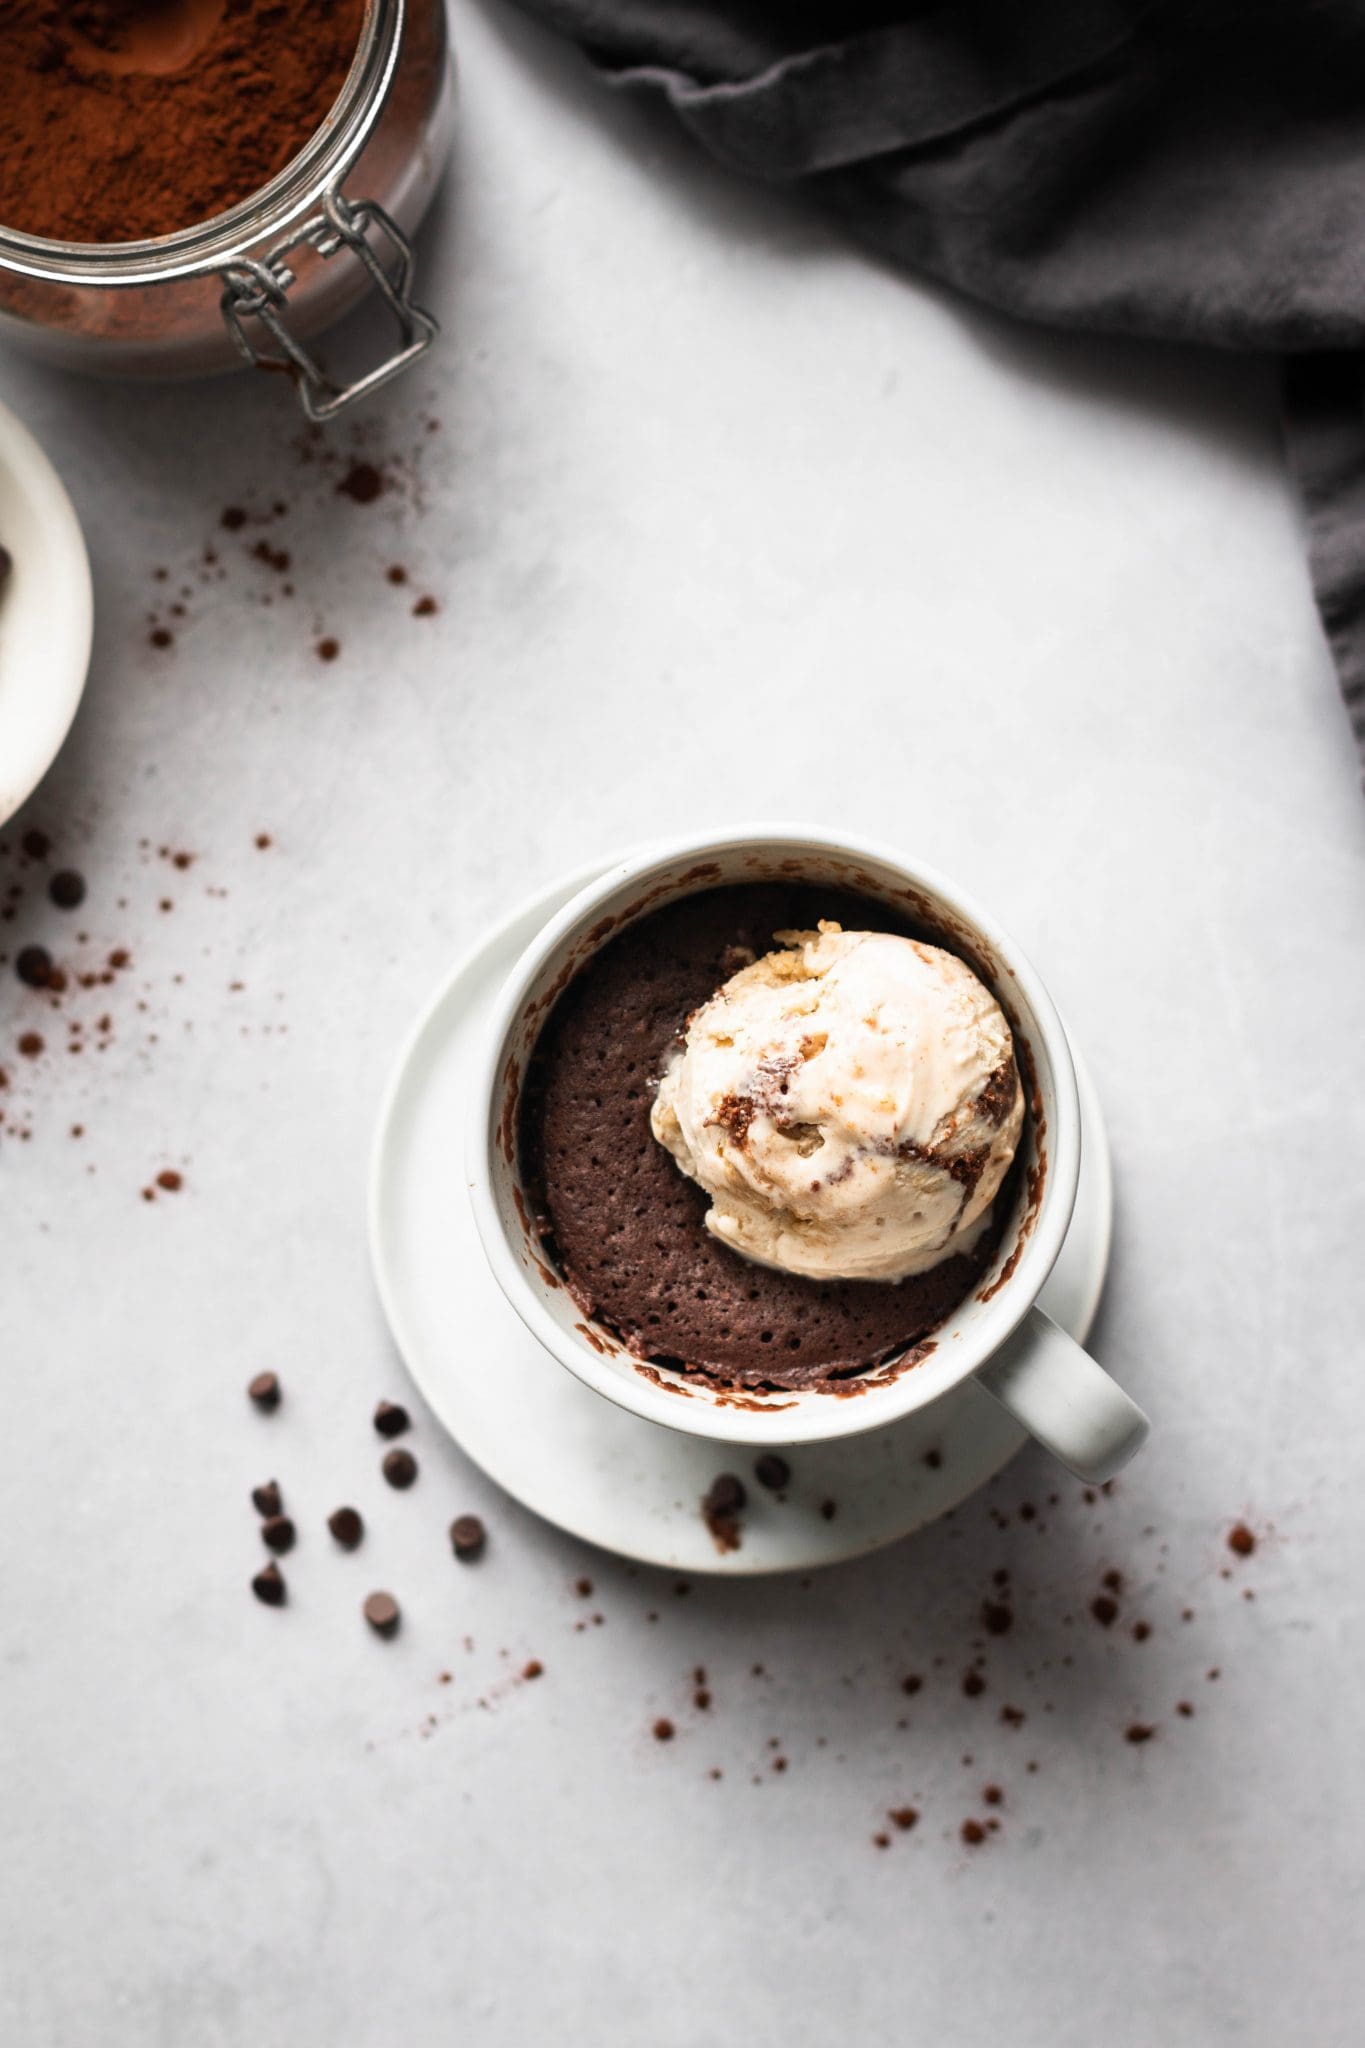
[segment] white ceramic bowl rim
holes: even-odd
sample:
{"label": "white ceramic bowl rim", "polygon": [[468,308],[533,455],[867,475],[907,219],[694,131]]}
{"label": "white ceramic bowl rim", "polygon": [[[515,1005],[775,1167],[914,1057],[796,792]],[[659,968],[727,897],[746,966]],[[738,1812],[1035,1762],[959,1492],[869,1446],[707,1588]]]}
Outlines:
{"label": "white ceramic bowl rim", "polygon": [[34,436],[9,409],[0,404],[0,541],[14,557],[9,585],[0,594],[0,824],[10,817],[34,790],[55,757],[75,715],[85,683],[92,641],[92,587],[88,556],[75,510],[55,469]]}
{"label": "white ceramic bowl rim", "polygon": [[[1071,1219],[1081,1159],[1079,1103],[1069,1045],[1054,1005],[1026,957],[987,913],[938,871],[883,844],[800,825],[765,824],[726,833],[708,832],[630,850],[581,890],[547,924],[514,966],[494,1006],[473,1081],[468,1132],[468,1176],[477,1229],[496,1279],[527,1326],[552,1355],[597,1392],[651,1421],[714,1439],[761,1445],[787,1445],[862,1433],[926,1406],[973,1374],[1019,1326],[1053,1267]],[[498,1145],[505,1124],[504,1079],[510,1049],[524,1029],[528,1004],[545,980],[547,967],[599,924],[620,898],[628,909],[662,877],[683,867],[747,854],[859,864],[888,871],[888,883],[933,899],[934,908],[961,922],[1003,972],[992,977],[1021,1037],[1020,1009],[1033,1020],[1025,1041],[1045,1103],[1045,1163],[1041,1192],[1020,1240],[1012,1222],[987,1280],[945,1322],[927,1359],[857,1393],[776,1394],[757,1407],[732,1405],[733,1397],[689,1382],[694,1398],[682,1399],[652,1378],[603,1331],[604,1344],[585,1334],[586,1319],[567,1324],[566,1298],[555,1285],[556,1315],[544,1271],[519,1225],[512,1224],[498,1198],[499,1180],[513,1178]],[[669,886],[660,901],[690,893]]]}

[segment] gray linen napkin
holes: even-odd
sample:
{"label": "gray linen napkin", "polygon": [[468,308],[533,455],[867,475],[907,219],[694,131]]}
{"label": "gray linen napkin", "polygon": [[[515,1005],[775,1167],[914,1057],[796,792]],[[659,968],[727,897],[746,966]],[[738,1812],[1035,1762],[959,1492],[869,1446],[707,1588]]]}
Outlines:
{"label": "gray linen napkin", "polygon": [[1358,351],[1365,342],[1365,0],[967,0],[935,7],[857,0],[517,0],[526,10],[577,42],[613,85],[663,100],[715,156],[745,176],[797,185],[885,255],[1017,316],[1055,326],[1290,355],[1285,426],[1309,513],[1314,588],[1365,759],[1365,437]]}

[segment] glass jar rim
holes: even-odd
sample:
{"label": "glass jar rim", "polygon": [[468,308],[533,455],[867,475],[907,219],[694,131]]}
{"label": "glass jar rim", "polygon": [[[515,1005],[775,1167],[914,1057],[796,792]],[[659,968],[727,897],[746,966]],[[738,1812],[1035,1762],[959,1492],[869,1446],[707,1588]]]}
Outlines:
{"label": "glass jar rim", "polygon": [[121,243],[76,243],[37,237],[0,225],[0,269],[52,283],[117,288],[168,282],[217,271],[263,237],[275,238],[312,213],[323,190],[340,179],[361,151],[383,107],[398,59],[407,0],[368,0],[356,52],[334,104],[307,143],[270,181],[224,212],[162,237]]}

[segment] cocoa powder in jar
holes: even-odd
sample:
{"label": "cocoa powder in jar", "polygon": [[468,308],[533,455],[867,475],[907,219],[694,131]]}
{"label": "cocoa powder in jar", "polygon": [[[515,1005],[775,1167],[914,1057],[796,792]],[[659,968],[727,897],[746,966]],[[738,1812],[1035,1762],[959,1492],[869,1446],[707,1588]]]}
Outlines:
{"label": "cocoa powder in jar", "polygon": [[0,9],[0,224],[35,236],[87,244],[114,243],[168,235],[222,213],[262,188],[296,157],[324,122],[343,85],[359,42],[368,0],[80,0],[41,0],[20,7],[6,2]]}

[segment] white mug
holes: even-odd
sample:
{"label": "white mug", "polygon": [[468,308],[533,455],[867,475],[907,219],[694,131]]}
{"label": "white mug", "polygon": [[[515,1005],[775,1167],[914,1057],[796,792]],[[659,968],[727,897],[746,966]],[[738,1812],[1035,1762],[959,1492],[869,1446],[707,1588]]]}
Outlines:
{"label": "white mug", "polygon": [[[1070,1470],[1091,1483],[1107,1479],[1133,1456],[1149,1432],[1146,1416],[1096,1362],[1035,1305],[1071,1223],[1079,1175],[1081,1132],[1076,1080],[1069,1044],[1057,1012],[1032,967],[996,924],[944,877],[881,846],[800,827],[760,826],[647,847],[623,857],[569,901],[526,948],[497,998],[473,1084],[467,1172],[477,1227],[493,1273],[524,1322],[554,1357],[598,1393],[647,1420],[719,1441],[782,1448],[876,1429],[932,1404],[972,1375]],[[638,916],[704,888],[770,880],[857,890],[927,924],[986,978],[1010,1019],[1029,1105],[1018,1193],[990,1268],[935,1332],[927,1355],[898,1373],[874,1372],[858,1396],[785,1390],[740,1406],[704,1377],[642,1367],[610,1329],[591,1321],[548,1265],[519,1176],[517,1130],[520,1087],[537,1038],[558,994],[604,939]]]}

